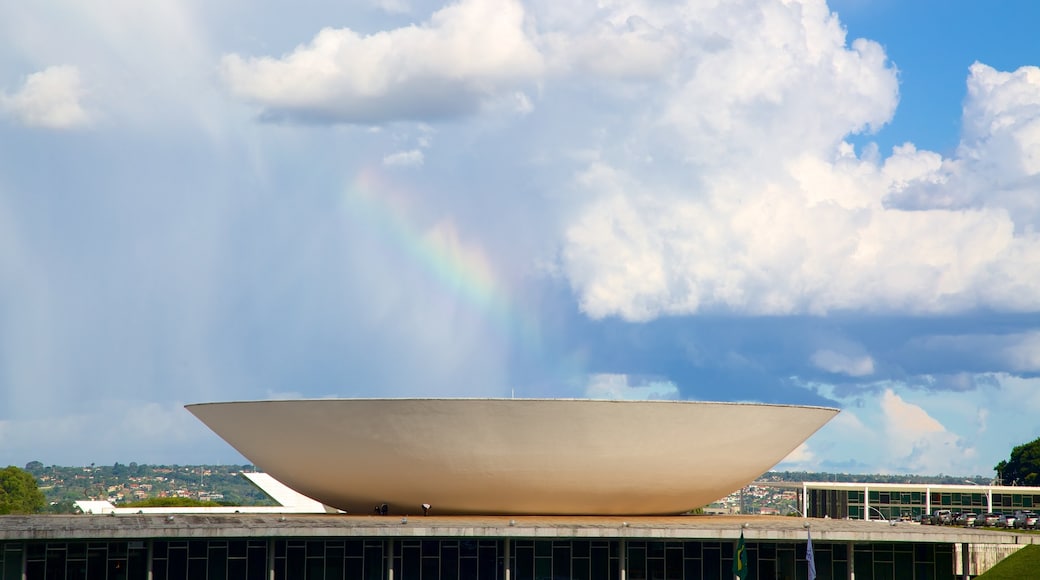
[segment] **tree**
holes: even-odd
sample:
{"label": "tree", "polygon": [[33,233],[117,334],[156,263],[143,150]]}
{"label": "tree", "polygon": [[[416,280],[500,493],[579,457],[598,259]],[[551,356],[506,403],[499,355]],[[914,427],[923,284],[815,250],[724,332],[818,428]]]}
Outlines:
{"label": "tree", "polygon": [[0,469],[0,514],[27,514],[40,512],[46,505],[45,495],[39,489],[35,478],[29,472],[14,466],[10,466],[4,469]]}
{"label": "tree", "polygon": [[1009,460],[999,462],[995,467],[999,477],[1004,485],[1040,486],[1040,437],[1032,442],[1014,447],[1011,452]]}

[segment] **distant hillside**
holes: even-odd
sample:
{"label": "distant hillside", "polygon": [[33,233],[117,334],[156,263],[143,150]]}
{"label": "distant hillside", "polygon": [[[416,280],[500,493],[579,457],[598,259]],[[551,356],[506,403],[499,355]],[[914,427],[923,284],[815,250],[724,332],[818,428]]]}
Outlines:
{"label": "distant hillside", "polygon": [[768,472],[762,475],[758,480],[793,482],[810,481],[825,482],[823,481],[862,483],[904,483],[927,484],[964,484],[987,485],[993,481],[993,477],[986,477],[979,475],[971,476],[949,475],[881,474],[860,474],[790,471]]}
{"label": "distant hillside", "polygon": [[256,470],[252,465],[197,465],[193,466],[130,464],[115,463],[111,466],[84,466],[80,467],[46,466],[39,462],[31,462],[24,467],[36,477],[39,486],[46,496],[50,511],[60,513],[71,513],[77,500],[107,500],[117,505],[157,498],[184,498],[199,501],[230,505],[274,505],[273,501],[240,474]]}
{"label": "distant hillside", "polygon": [[[117,505],[157,498],[181,498],[230,505],[275,505],[270,499],[240,474],[256,470],[252,465],[151,465],[132,462],[127,464],[117,463],[111,466],[46,466],[35,460],[24,467],[35,476],[52,512],[71,513],[74,509],[73,502],[86,499],[107,500]],[[968,482],[984,485],[990,483],[990,479],[981,476],[858,474],[783,471],[766,473],[759,479],[766,481],[822,481],[880,483],[929,483],[960,484]],[[772,507],[778,514],[793,511],[794,500],[777,492],[754,500],[756,508]]]}

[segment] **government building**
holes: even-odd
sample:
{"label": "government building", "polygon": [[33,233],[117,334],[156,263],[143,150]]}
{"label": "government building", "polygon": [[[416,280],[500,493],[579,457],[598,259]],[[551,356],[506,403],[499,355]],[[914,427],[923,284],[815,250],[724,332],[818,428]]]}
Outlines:
{"label": "government building", "polygon": [[1029,534],[981,529],[915,525],[897,518],[941,506],[1032,507],[1038,496],[999,489],[914,488],[799,483],[802,517],[687,515],[754,481],[838,413],[837,409],[799,406],[668,401],[628,401],[461,399],[351,399],[190,404],[187,409],[266,473],[247,475],[281,505],[273,507],[165,508],[119,508],[105,502],[80,502],[81,515],[0,516],[0,580],[731,580],[738,549],[746,554],[746,578],[753,580],[807,579],[811,565],[818,580],[942,580],[974,577],[1035,539]]}

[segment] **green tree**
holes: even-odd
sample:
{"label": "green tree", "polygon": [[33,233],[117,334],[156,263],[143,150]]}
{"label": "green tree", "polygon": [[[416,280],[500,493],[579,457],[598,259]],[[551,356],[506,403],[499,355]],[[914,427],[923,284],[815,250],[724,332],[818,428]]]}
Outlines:
{"label": "green tree", "polygon": [[1032,442],[1017,446],[1012,449],[1009,460],[999,462],[995,467],[999,477],[1005,485],[1040,486],[1040,437]]}
{"label": "green tree", "polygon": [[41,512],[46,504],[44,493],[38,489],[36,479],[29,472],[14,466],[10,466],[4,469],[0,469],[0,514],[27,514]]}

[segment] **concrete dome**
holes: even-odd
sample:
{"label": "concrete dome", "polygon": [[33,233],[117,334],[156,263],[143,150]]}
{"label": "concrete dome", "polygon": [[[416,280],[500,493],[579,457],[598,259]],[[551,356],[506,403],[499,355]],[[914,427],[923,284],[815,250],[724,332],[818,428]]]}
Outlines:
{"label": "concrete dome", "polygon": [[681,513],[717,500],[762,475],[838,413],[838,409],[800,406],[676,401],[621,401],[548,399],[330,399],[189,404],[186,408],[262,470],[303,494],[353,514],[372,513],[375,506],[387,503],[392,514],[419,514],[426,502],[436,514],[641,515]]}

